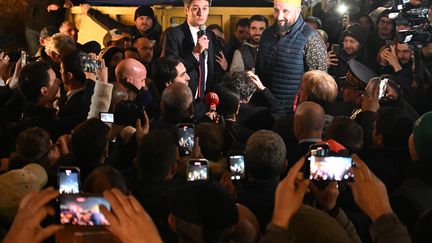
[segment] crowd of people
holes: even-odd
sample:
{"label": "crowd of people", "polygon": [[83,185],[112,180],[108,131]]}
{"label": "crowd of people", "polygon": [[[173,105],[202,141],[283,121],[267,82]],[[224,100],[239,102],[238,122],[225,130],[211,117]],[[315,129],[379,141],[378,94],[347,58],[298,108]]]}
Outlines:
{"label": "crowd of people", "polygon": [[[6,52],[0,52],[0,237],[5,243],[52,241],[72,223],[87,225],[101,224],[114,241],[131,242],[281,242],[428,242],[432,219],[432,182],[429,175],[432,168],[432,35],[426,27],[432,19],[424,18],[423,32],[430,33],[421,46],[400,42],[400,33],[412,29],[412,23],[405,19],[394,19],[383,1],[349,1],[350,7],[347,14],[339,16],[332,1],[321,1],[312,11],[313,16],[303,16],[301,0],[274,0],[274,24],[261,14],[240,19],[230,40],[224,40],[223,28],[215,24],[205,26],[211,7],[211,0],[183,0],[186,20],[163,31],[151,6],[140,6],[135,10],[133,26],[124,25],[86,4],[80,4],[82,12],[107,30],[102,45],[96,41],[77,43],[79,30],[73,22],[64,21],[64,12],[72,3],[67,0],[32,1],[28,4],[25,34],[28,46],[19,59]],[[56,209],[53,202],[62,197],[58,188],[59,169],[67,167],[79,172],[79,195],[94,195],[101,205],[79,205],[86,199],[79,197]],[[326,149],[316,153],[320,176],[311,173],[310,145]],[[408,9],[425,8],[432,15],[432,3],[413,0],[404,6]],[[190,160],[199,162],[195,171],[190,168]],[[230,155],[235,163],[230,165]]]}

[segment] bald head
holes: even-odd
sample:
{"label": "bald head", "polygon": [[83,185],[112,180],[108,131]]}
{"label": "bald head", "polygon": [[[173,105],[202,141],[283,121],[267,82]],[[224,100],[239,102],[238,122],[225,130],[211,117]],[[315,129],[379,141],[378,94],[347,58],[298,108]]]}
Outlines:
{"label": "bald head", "polygon": [[138,89],[139,90],[144,87],[146,86],[145,81],[147,73],[147,71],[145,67],[142,63],[135,59],[131,58],[127,58],[123,60],[117,65],[117,66],[115,70],[116,81],[122,83],[128,83],[132,85]]}
{"label": "bald head", "polygon": [[167,116],[171,117],[175,119],[180,119],[189,117],[191,114],[191,107],[193,100],[192,92],[188,86],[182,83],[174,83],[169,86],[165,88],[162,94],[161,100],[161,104],[162,116],[166,118]]}
{"label": "bald head", "polygon": [[308,138],[321,138],[325,122],[325,113],[322,107],[315,102],[305,101],[298,106],[294,117],[294,133],[298,140]]}

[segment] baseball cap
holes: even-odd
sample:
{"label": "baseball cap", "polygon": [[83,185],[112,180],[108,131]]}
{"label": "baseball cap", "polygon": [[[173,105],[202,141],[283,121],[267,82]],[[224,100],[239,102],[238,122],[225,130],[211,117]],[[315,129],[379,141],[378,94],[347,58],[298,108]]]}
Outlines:
{"label": "baseball cap", "polygon": [[103,43],[106,48],[110,42],[114,41],[118,41],[120,40],[130,38],[127,36],[122,34],[122,31],[118,29],[111,29],[110,31],[106,33],[103,39]]}
{"label": "baseball cap", "polygon": [[21,169],[12,170],[4,174],[0,175],[0,217],[11,219],[13,218],[17,211],[21,200],[25,195],[32,191],[42,189],[46,185],[48,178],[47,174],[44,168],[38,164],[32,163],[25,166]]}

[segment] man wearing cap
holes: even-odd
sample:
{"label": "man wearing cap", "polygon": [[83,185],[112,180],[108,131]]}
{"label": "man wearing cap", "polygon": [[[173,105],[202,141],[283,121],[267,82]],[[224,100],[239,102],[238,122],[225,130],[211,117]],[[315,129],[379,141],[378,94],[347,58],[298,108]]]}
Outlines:
{"label": "man wearing cap", "polygon": [[131,39],[130,34],[120,31],[122,30],[116,29],[110,29],[105,35],[103,39],[103,43],[105,48],[113,47],[117,47],[122,49],[127,47],[126,43],[131,41]]}
{"label": "man wearing cap", "polygon": [[153,10],[150,6],[141,6],[136,9],[134,16],[135,26],[130,26],[122,24],[118,22],[103,14],[97,10],[93,9],[89,4],[82,4],[81,7],[82,13],[87,15],[93,20],[104,28],[108,30],[117,29],[121,29],[126,31],[131,34],[132,39],[142,36],[148,37],[148,38],[157,42],[160,40],[160,36],[162,31],[162,27],[158,22]]}
{"label": "man wearing cap", "polygon": [[308,25],[304,21],[300,14],[301,10],[301,0],[274,0],[274,11],[275,23],[264,31],[261,39],[260,46],[257,58],[256,71],[263,83],[274,95],[283,108],[284,113],[293,113],[293,104],[299,89],[300,80],[304,72],[315,69],[327,71],[327,66],[326,59],[327,55],[325,45],[319,34]]}
{"label": "man wearing cap", "polygon": [[366,44],[368,51],[374,66],[379,66],[376,60],[380,49],[386,45],[386,41],[392,41],[394,37],[395,27],[394,20],[390,19],[388,16],[391,11],[389,10],[384,10],[378,17],[376,22],[377,30],[371,33],[368,37]]}
{"label": "man wearing cap", "polygon": [[[341,84],[343,93],[343,98],[344,102],[350,103],[357,107],[361,107],[362,96],[369,81],[371,79],[377,75],[368,68],[359,62],[355,60],[350,60],[348,63],[348,70],[347,74],[345,78],[341,80]],[[360,113],[362,109],[357,109],[352,116],[352,118],[355,118],[356,114]]]}
{"label": "man wearing cap", "polygon": [[340,78],[346,76],[348,69],[348,61],[352,59],[356,60],[365,65],[367,65],[367,53],[365,50],[364,46],[366,42],[366,37],[367,35],[363,28],[358,24],[352,24],[344,31],[342,35],[343,45],[342,49],[336,53],[333,50],[329,52],[327,64],[329,65],[329,74],[336,78],[337,83]]}

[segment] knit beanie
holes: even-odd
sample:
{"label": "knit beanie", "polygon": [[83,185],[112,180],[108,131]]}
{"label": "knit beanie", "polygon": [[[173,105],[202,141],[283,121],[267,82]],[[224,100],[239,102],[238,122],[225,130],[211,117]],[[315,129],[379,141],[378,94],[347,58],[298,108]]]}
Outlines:
{"label": "knit beanie", "polygon": [[346,38],[344,37],[349,36],[355,39],[359,42],[361,46],[365,46],[364,45],[366,41],[366,37],[367,35],[364,29],[358,24],[352,24],[348,26],[343,33],[343,38]]}
{"label": "knit beanie", "polygon": [[135,22],[137,18],[141,16],[145,16],[150,17],[154,22],[155,18],[155,17],[153,9],[149,6],[141,6],[137,8],[134,15],[134,20]]}

